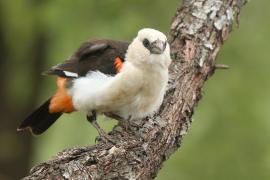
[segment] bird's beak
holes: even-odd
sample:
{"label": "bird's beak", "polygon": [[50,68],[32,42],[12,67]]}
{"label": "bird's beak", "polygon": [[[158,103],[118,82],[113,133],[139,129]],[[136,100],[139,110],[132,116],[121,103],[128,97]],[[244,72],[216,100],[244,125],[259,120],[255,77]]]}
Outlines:
{"label": "bird's beak", "polygon": [[153,54],[162,54],[164,51],[166,47],[167,43],[162,41],[158,39],[159,40],[157,40],[152,43],[151,42],[150,48],[150,52]]}

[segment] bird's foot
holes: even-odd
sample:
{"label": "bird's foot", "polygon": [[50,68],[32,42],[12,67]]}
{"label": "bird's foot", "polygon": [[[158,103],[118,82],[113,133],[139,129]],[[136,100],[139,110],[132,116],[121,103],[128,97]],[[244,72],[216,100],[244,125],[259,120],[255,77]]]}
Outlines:
{"label": "bird's foot", "polygon": [[105,132],[99,125],[96,120],[96,113],[97,112],[93,111],[87,115],[87,119],[97,131],[98,131],[99,135],[100,136],[96,137],[95,142],[99,141],[98,142],[102,141],[106,143],[109,143],[116,144],[116,141]]}
{"label": "bird's foot", "polygon": [[131,123],[127,120],[123,120],[119,122],[119,123],[124,130],[127,131],[128,131],[130,124]]}
{"label": "bird's foot", "polygon": [[95,142],[99,142],[110,143],[114,145],[117,144],[117,141],[113,139],[110,135],[106,134],[98,134],[100,135],[95,138]]}
{"label": "bird's foot", "polygon": [[129,128],[129,127],[133,125],[130,120],[131,120],[131,116],[129,116],[128,119],[122,119],[122,121],[120,121],[120,124],[124,129],[126,132]]}

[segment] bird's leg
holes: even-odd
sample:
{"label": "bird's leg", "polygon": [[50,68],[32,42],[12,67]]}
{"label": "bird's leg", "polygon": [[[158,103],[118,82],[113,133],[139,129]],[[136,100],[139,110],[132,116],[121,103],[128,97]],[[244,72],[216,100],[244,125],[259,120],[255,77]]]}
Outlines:
{"label": "bird's leg", "polygon": [[87,119],[97,131],[98,131],[99,135],[104,136],[106,133],[99,125],[97,122],[97,118],[96,111],[92,111],[92,112],[87,114]]}
{"label": "bird's leg", "polygon": [[106,141],[110,141],[111,143],[115,144],[115,141],[110,137],[109,136],[99,125],[97,122],[97,118],[96,111],[93,111],[87,114],[87,119],[96,130],[98,131],[100,138]]}
{"label": "bird's leg", "polygon": [[128,130],[129,122],[129,121],[131,118],[131,117],[130,115],[128,119],[125,119],[116,114],[110,113],[104,113],[104,115],[110,118],[117,120],[126,131]]}
{"label": "bird's leg", "polygon": [[130,122],[131,116],[129,116],[128,119],[122,119],[122,121],[120,122],[122,126],[123,126],[126,131],[128,130],[128,126],[132,125],[131,124]]}

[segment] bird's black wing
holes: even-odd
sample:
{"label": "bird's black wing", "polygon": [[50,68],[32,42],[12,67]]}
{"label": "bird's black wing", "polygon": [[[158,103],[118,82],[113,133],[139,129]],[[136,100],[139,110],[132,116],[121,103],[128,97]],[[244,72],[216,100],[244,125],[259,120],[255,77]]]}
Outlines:
{"label": "bird's black wing", "polygon": [[115,67],[115,58],[119,58],[124,62],[126,52],[129,45],[129,43],[124,41],[106,40],[93,40],[85,43],[67,60],[62,63],[58,64],[54,66],[43,74],[50,75],[56,75],[64,77],[69,77],[73,78],[75,77],[84,76],[90,71],[99,71],[103,73],[112,75],[117,73],[117,69]]}

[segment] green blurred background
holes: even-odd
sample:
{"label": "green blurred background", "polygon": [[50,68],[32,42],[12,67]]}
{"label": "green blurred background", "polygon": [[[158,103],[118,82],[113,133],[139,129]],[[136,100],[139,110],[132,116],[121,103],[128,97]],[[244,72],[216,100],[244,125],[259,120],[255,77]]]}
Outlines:
{"label": "green blurred background", "polygon": [[[96,132],[85,119],[85,115],[81,113],[75,113],[69,116],[65,115],[51,128],[43,135],[34,138],[28,133],[16,133],[16,127],[30,112],[55,91],[55,77],[44,77],[39,74],[51,66],[68,58],[81,43],[89,39],[98,38],[107,38],[127,40],[131,40],[141,27],[152,27],[168,33],[171,20],[180,2],[176,0],[165,1],[161,0],[152,1],[100,0],[9,0],[0,0],[0,70],[1,74],[0,83],[0,97],[1,101],[0,116],[1,120],[0,133],[0,180],[15,179],[26,175],[32,166],[48,159],[63,149],[75,146],[94,144]],[[230,70],[217,72],[205,85],[203,99],[196,110],[193,124],[180,149],[165,163],[157,178],[161,180],[183,179],[188,180],[227,180],[231,179],[260,180],[268,180],[270,176],[270,85],[269,80],[270,70],[269,47],[270,35],[270,15],[269,10],[270,0],[250,1],[242,10],[240,28],[236,28],[224,45],[218,58],[218,63],[224,63],[230,65]],[[114,125],[115,121],[101,121],[101,125],[108,130]]]}

